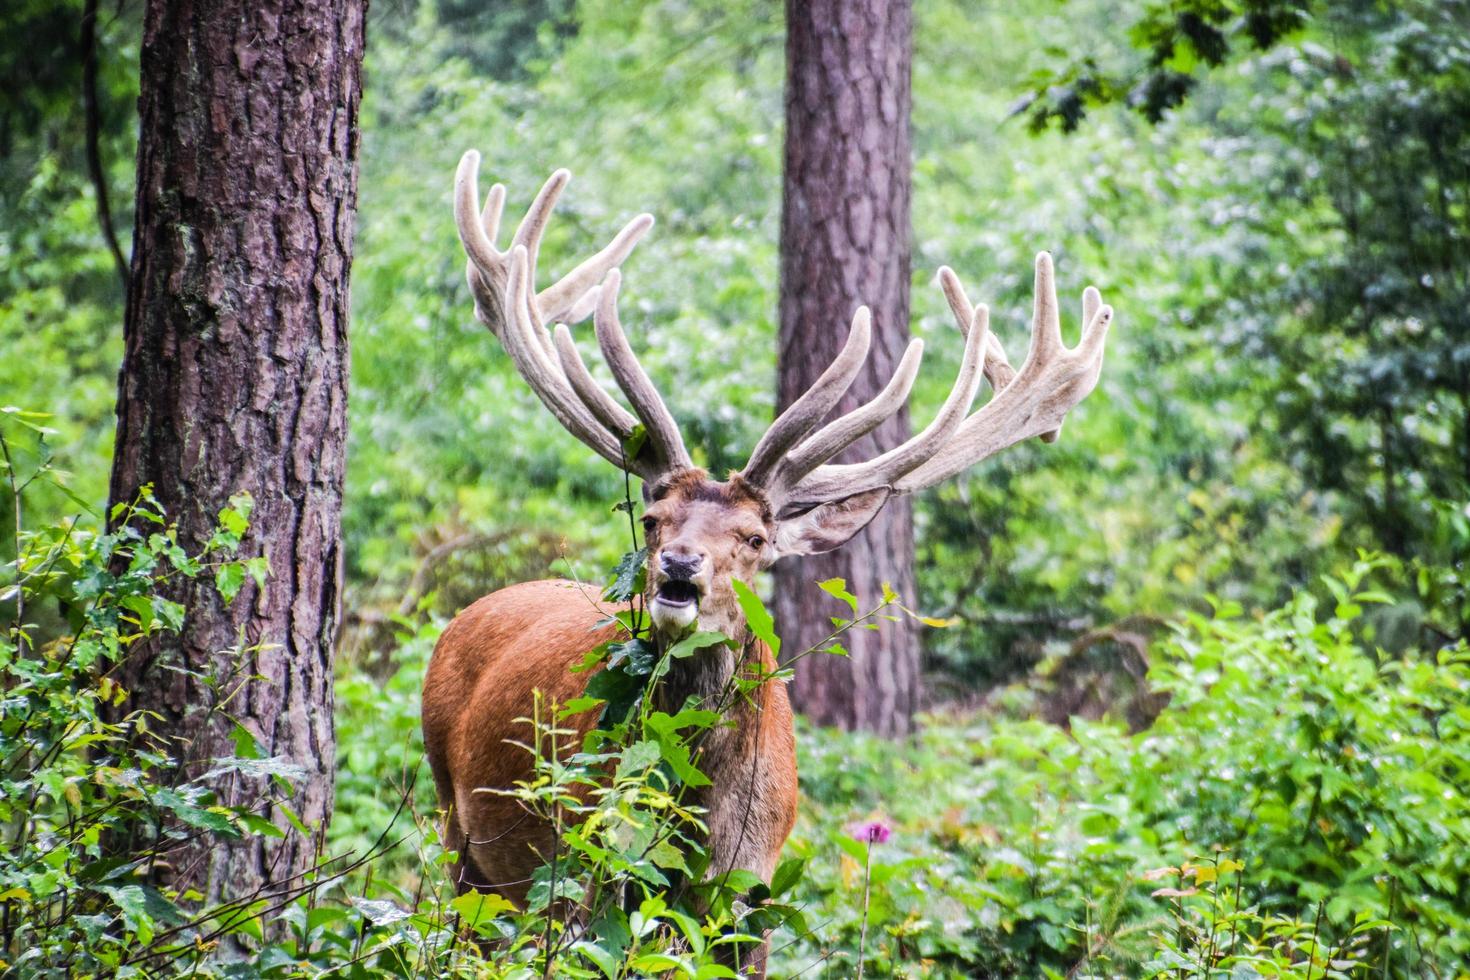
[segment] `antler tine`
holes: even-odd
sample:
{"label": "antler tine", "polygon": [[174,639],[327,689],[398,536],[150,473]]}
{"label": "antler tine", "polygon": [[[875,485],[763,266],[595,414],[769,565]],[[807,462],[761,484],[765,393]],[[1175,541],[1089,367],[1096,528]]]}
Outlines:
{"label": "antler tine", "polygon": [[481,218],[478,194],[478,176],[479,154],[471,149],[463,155],[456,173],[453,202],[455,219],[461,241],[468,257],[466,275],[475,303],[475,315],[499,338],[505,322],[504,296],[507,274],[506,256],[496,249],[493,243],[494,232],[498,229],[500,208],[504,199],[504,188],[497,183],[492,189],[485,210],[485,219]]}
{"label": "antler tine", "polygon": [[[999,339],[992,334],[987,351],[985,374],[994,392],[998,392],[1008,385],[1015,376],[1015,369],[1011,366]],[[963,330],[973,314],[973,308],[956,274],[948,267],[942,267],[939,271],[940,282],[952,311]],[[1055,442],[1060,433],[1060,426],[1055,430],[1041,434],[1038,438],[1047,443]],[[1083,324],[1090,322],[1091,314],[1086,308],[1084,303]],[[1094,299],[1098,296],[1097,289],[1088,287]]]}
{"label": "antler tine", "polygon": [[620,266],[644,235],[651,229],[656,221],[651,214],[643,213],[630,220],[604,249],[585,260],[555,283],[537,295],[537,303],[546,319],[575,323],[585,319],[596,309],[596,297],[586,295],[599,288],[597,284],[612,270]]}
{"label": "antler tine", "polygon": [[[782,491],[782,504],[817,504],[884,487],[905,494],[943,481],[1005,447],[1030,437],[1056,432],[1068,410],[1093,390],[1100,374],[1104,342],[1113,313],[1094,288],[1084,293],[1083,304],[1087,325],[1079,345],[1069,350],[1062,344],[1051,258],[1046,252],[1038,253],[1031,345],[1021,370],[1013,372],[1000,346],[989,333],[986,307],[972,307],[952,270],[941,270],[939,280],[966,340],[965,357],[951,395],[930,427],[900,447],[863,464],[821,465]],[[982,366],[997,394],[969,418],[964,417],[977,390]]]}
{"label": "antler tine", "polygon": [[647,480],[659,477],[668,467],[664,464],[691,465],[670,418],[667,427],[650,424],[652,453],[626,460],[623,444],[638,422],[595,383],[568,335],[560,341],[545,327],[549,321],[563,318],[575,322],[590,315],[602,296],[598,281],[615,270],[654,223],[650,214],[637,215],[604,247],[539,294],[535,292],[535,271],[539,248],[556,201],[571,178],[566,169],[556,169],[540,189],[504,252],[495,246],[506,194],[501,184],[494,185],[481,212],[478,195],[479,154],[471,149],[463,155],[456,173],[454,200],[455,221],[468,258],[467,277],[475,302],[476,315],[496,335],[526,382],[565,428],[605,458]]}
{"label": "antler tine", "polygon": [[982,305],[975,309],[965,337],[965,345],[960,367],[949,396],[928,427],[899,446],[869,461],[855,464],[821,466],[797,484],[792,495],[803,500],[827,500],[850,493],[854,487],[869,488],[894,486],[901,477],[930,460],[952,437],[965,420],[979,388],[989,335],[988,308]]}
{"label": "antler tine", "polygon": [[614,400],[595,380],[586,366],[576,346],[569,328],[564,324],[557,324],[554,330],[554,341],[563,370],[572,386],[599,421],[621,439],[626,441],[638,424],[638,420]]}
{"label": "antler tine", "polygon": [[551,362],[535,332],[541,329],[532,320],[529,305],[529,259],[524,245],[515,245],[509,265],[506,304],[510,317],[502,333],[504,347],[521,375],[547,408],[569,432],[612,463],[621,467],[626,464],[620,443],[593,415],[560,373],[558,366]]}
{"label": "antler tine", "polygon": [[[527,247],[532,290],[541,241],[557,199],[571,178],[566,169],[557,169],[540,189],[512,238],[511,247],[502,253],[494,244],[499,227],[506,189],[498,183],[492,187],[482,215],[478,198],[478,174],[480,155],[471,149],[464,154],[457,169],[454,193],[454,211],[460,237],[470,260],[470,285],[476,298],[479,318],[498,334],[506,316],[499,299],[503,296],[510,251],[518,244]],[[585,295],[612,269],[622,264],[654,223],[653,216],[645,213],[633,217],[603,249],[581,262],[559,280],[537,294],[530,313],[538,327],[555,320],[580,321],[590,315],[596,302]],[[550,338],[541,341],[550,349]]]}
{"label": "antler tine", "polygon": [[684,446],[675,421],[632,351],[618,318],[617,303],[621,277],[617,268],[609,272],[601,290],[594,318],[595,332],[604,356],[617,382],[645,427],[650,442],[668,470],[692,467],[692,461]]}
{"label": "antler tine", "polygon": [[922,360],[924,341],[915,338],[910,343],[893,375],[882,391],[870,401],[824,426],[788,453],[770,479],[770,494],[778,498],[817,467],[827,462],[899,411],[906,401],[918,374]]}
{"label": "antler tine", "polygon": [[[956,273],[949,266],[943,266],[938,270],[937,279],[963,336],[968,336],[969,327],[974,317],[974,309]],[[984,369],[985,376],[994,391],[999,392],[1014,378],[1015,373],[998,338],[992,334],[988,341]]]}
{"label": "antler tine", "polygon": [[[542,237],[556,203],[571,178],[570,172],[564,168],[558,168],[548,178],[533,200],[512,238],[511,245],[512,250],[517,246],[525,246],[528,256],[528,266],[534,275]],[[534,290],[534,281],[529,288]]]}
{"label": "antler tine", "polygon": [[1015,380],[961,425],[955,435],[934,457],[899,480],[893,489],[899,492],[912,492],[939,483],[1003,449],[1030,437],[1057,430],[1068,411],[1093,390],[1099,380],[1106,338],[1113,316],[1112,307],[1103,304],[1095,288],[1084,294],[1083,307],[1092,311],[1078,346],[1069,350],[1061,343],[1050,257],[1044,252],[1037,255],[1037,286],[1039,295],[1035,307],[1031,348]]}
{"label": "antler tine", "polygon": [[838,403],[854,381],[868,353],[871,341],[871,313],[865,305],[855,311],[849,334],[842,349],[811,387],[787,408],[773,423],[757,444],[741,473],[746,480],[757,486],[766,486],[786,453],[812,432]]}

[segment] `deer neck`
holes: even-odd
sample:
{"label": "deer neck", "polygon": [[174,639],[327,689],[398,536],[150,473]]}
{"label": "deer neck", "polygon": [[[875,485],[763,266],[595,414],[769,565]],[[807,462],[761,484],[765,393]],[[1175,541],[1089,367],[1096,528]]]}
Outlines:
{"label": "deer neck", "polygon": [[694,706],[707,710],[731,709],[739,699],[733,690],[732,679],[741,662],[748,658],[756,640],[747,632],[739,650],[721,644],[703,649],[690,656],[673,660],[658,689],[656,703],[659,709],[673,713],[679,711],[694,699]]}
{"label": "deer neck", "polygon": [[695,737],[694,762],[712,782],[711,786],[696,793],[695,800],[708,800],[709,794],[731,785],[731,779],[736,773],[748,771],[748,762],[759,749],[760,716],[768,701],[768,683],[763,683],[752,690],[740,691],[736,682],[737,671],[750,677],[773,671],[777,666],[766,645],[747,632],[739,649],[718,645],[672,663],[655,696],[655,705],[659,710],[674,713],[689,705],[703,709],[720,711],[722,719]]}

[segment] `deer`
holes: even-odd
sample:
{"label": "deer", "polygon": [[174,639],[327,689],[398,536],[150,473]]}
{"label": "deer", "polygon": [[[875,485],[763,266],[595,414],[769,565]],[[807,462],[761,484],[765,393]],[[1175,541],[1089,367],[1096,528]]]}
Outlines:
{"label": "deer", "polygon": [[[692,698],[707,705],[743,665],[756,665],[766,679],[727,709],[725,724],[705,733],[697,761],[710,782],[695,795],[705,814],[710,873],[742,868],[769,882],[798,812],[798,783],[792,709],[771,650],[749,630],[732,583],[748,583],[781,558],[836,550],[864,528],[890,499],[938,484],[1012,445],[1034,437],[1054,440],[1068,412],[1097,387],[1112,310],[1090,285],[1081,296],[1083,331],[1075,348],[1063,343],[1051,256],[1036,255],[1031,345],[1017,370],[989,328],[989,307],[971,302],[954,270],[943,266],[936,276],[963,340],[963,355],[949,394],[930,423],[907,441],[863,462],[834,464],[833,458],[904,407],[920,370],[924,341],[912,339],[887,384],[869,402],[829,420],[865,362],[873,333],[869,310],[857,306],[843,348],[815,384],[773,420],[741,469],[719,481],[695,465],[671,413],[630,346],[618,314],[621,266],[654,223],[649,214],[637,215],[604,247],[542,290],[536,290],[538,250],[554,205],[571,176],[558,168],[537,194],[504,251],[496,246],[507,191],[496,183],[480,209],[478,152],[464,153],[454,181],[453,208],[476,317],[490,329],[522,378],[557,422],[595,453],[642,484],[646,569],[645,603],[655,643],[668,645],[700,629],[733,638],[678,661],[651,696],[676,711]],[[583,695],[592,673],[572,670],[592,648],[618,633],[599,590],[569,580],[540,580],[505,587],[467,606],[442,632],[427,668],[422,695],[422,727],[449,850],[458,851],[457,888],[496,893],[519,905],[554,832],[508,796],[490,791],[528,778],[533,761],[517,742],[536,697],[564,704]],[[601,355],[628,407],[619,402],[589,371],[569,326],[590,318]],[[764,943],[740,965],[742,976],[765,977]],[[592,709],[565,722],[580,736],[596,726],[597,712]],[[994,394],[972,412],[983,378]]]}

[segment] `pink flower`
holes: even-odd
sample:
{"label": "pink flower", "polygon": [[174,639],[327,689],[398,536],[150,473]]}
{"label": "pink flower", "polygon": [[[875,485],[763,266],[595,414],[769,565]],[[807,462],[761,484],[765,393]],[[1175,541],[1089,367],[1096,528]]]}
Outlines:
{"label": "pink flower", "polygon": [[892,829],[881,817],[868,820],[855,822],[845,828],[848,834],[856,840],[873,844],[885,844],[891,839]]}

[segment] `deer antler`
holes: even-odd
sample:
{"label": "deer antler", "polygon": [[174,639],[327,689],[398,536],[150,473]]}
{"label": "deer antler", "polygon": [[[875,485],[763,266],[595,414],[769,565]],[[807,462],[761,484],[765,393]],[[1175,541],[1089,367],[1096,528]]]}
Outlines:
{"label": "deer antler", "polygon": [[[1033,436],[1054,440],[1066,413],[1094,389],[1100,373],[1104,343],[1113,312],[1091,286],[1083,294],[1084,333],[1078,347],[1068,350],[1062,342],[1051,258],[1045,251],[1037,255],[1032,339],[1026,360],[1019,371],[1013,369],[997,339],[989,333],[987,307],[973,307],[953,271],[942,267],[938,278],[965,340],[964,355],[951,394],[931,424],[902,445],[868,461],[855,464],[828,464],[828,460],[903,407],[918,367],[920,344],[913,341],[887,387],[874,400],[805,437],[847,389],[837,365],[846,363],[852,339],[829,370],[771,427],[800,432],[803,440],[773,464],[758,448],[744,474],[764,488],[774,507],[798,510],[880,488],[903,494],[934,485],[1013,444]],[[974,414],[968,414],[983,372],[997,394]]]}
{"label": "deer antler", "polygon": [[[478,197],[479,154],[471,149],[462,156],[455,180],[454,213],[467,258],[467,277],[475,302],[476,316],[491,329],[538,398],[568,431],[608,460],[648,481],[692,464],[674,421],[632,352],[616,316],[619,265],[653,224],[653,217],[644,213],[631,220],[604,249],[583,261],[558,281],[537,294],[534,284],[540,242],[555,202],[571,177],[564,168],[554,172],[536,196],[504,252],[495,246],[505,198],[504,186],[493,185],[482,213]],[[564,323],[557,323],[554,333],[546,329],[547,322],[583,320],[595,310],[598,340],[619,384],[638,415],[636,419],[599,386],[585,366]],[[648,442],[629,459],[623,448],[640,421],[647,430]]]}
{"label": "deer antler", "polygon": [[[1012,368],[998,340],[990,333],[988,308],[971,304],[953,270],[941,268],[937,278],[966,343],[951,394],[928,427],[898,447],[860,464],[831,464],[829,460],[903,408],[922,361],[922,341],[912,341],[886,387],[868,403],[822,426],[859,373],[871,343],[871,315],[859,307],[843,350],[812,387],[775,420],[755,448],[741,476],[764,490],[776,511],[800,511],[876,489],[905,494],[936,484],[1010,445],[1033,436],[1055,440],[1067,412],[1096,387],[1112,312],[1092,286],[1082,294],[1084,332],[1076,349],[1062,343],[1051,257],[1045,251],[1037,255],[1031,348],[1019,371]],[[455,216],[468,260],[467,273],[477,317],[492,330],[534,392],[565,428],[605,458],[650,482],[692,464],[673,418],[628,344],[615,309],[621,278],[618,267],[654,222],[650,214],[635,216],[608,245],[538,294],[534,285],[539,244],[556,200],[570,179],[567,170],[556,170],[538,193],[504,252],[495,245],[505,198],[502,185],[492,187],[482,213],[477,195],[478,152],[464,154],[455,180]],[[590,374],[565,323],[593,316],[599,347],[634,413],[627,412]],[[983,375],[996,393],[986,405],[969,414]],[[629,456],[627,442],[641,423],[647,434],[647,443]]]}

